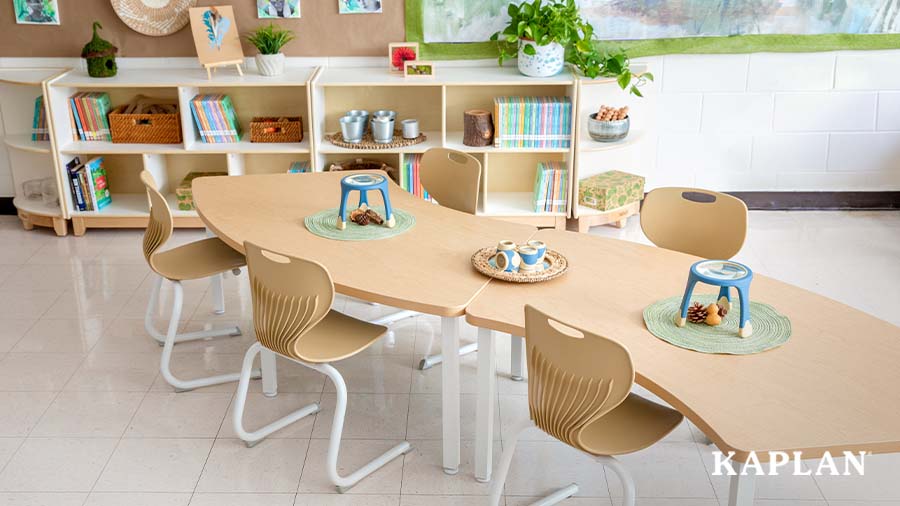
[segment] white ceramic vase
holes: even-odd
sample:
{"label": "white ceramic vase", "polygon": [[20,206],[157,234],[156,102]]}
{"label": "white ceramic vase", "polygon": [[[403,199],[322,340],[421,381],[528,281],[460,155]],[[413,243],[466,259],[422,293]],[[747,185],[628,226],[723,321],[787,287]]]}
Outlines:
{"label": "white ceramic vase", "polygon": [[277,76],[283,74],[285,65],[285,55],[281,53],[271,55],[257,54],[255,57],[257,67],[260,73],[265,76]]}
{"label": "white ceramic vase", "polygon": [[[564,66],[565,58],[565,48],[559,43],[553,42],[544,46],[537,45],[535,42],[520,39],[518,53],[518,68],[521,73],[527,76],[534,77],[548,77],[553,76],[561,72]],[[535,50],[535,55],[529,55],[525,53],[525,47],[532,46]]]}

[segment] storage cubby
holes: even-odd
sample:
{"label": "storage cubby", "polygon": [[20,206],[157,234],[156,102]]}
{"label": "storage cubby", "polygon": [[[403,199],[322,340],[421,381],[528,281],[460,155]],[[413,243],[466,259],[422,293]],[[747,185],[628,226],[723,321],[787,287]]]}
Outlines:
{"label": "storage cubby", "polygon": [[483,164],[482,205],[480,214],[520,222],[529,222],[538,226],[564,228],[567,212],[535,212],[533,205],[533,197],[535,177],[539,162],[558,162],[571,173],[571,166],[566,153],[511,153],[485,153]]}
{"label": "storage cubby", "polygon": [[[309,156],[302,154],[263,154],[251,153],[242,155],[243,162],[243,174],[249,175],[256,174],[286,174],[294,162],[309,162]],[[231,175],[239,175],[234,172],[230,172]],[[231,167],[234,168],[234,163]]]}

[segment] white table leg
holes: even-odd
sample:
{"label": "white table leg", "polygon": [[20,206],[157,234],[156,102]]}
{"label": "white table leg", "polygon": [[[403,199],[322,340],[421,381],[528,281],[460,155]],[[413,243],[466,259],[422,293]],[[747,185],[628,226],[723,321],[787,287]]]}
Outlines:
{"label": "white table leg", "polygon": [[525,374],[525,341],[523,337],[520,337],[511,335],[511,361],[510,365],[511,375],[511,379],[515,381],[523,381]]}
{"label": "white table leg", "polygon": [[443,468],[445,473],[452,475],[458,473],[460,461],[460,387],[459,338],[462,317],[442,317],[442,346],[443,364],[441,369],[442,379],[442,426],[443,448]]}
{"label": "white table leg", "polygon": [[752,506],[754,502],[755,486],[755,481],[756,477],[755,472],[749,472],[745,475],[742,475],[746,466],[743,463],[738,470],[738,474],[731,477],[729,496],[729,506]]}
{"label": "white table leg", "polygon": [[485,482],[490,481],[492,468],[492,449],[497,392],[496,387],[496,346],[493,333],[490,329],[478,328],[478,360],[477,364],[478,390],[476,413],[475,472],[476,481]]}
{"label": "white table leg", "polygon": [[263,394],[267,397],[275,397],[277,394],[277,377],[276,354],[266,348],[262,348],[260,355],[262,378],[262,388]]}

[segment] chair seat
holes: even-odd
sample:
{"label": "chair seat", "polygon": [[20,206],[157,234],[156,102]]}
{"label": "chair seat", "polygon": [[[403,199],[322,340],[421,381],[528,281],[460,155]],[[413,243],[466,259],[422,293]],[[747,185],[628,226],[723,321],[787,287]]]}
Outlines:
{"label": "chair seat", "polygon": [[580,441],[586,451],[595,455],[618,455],[630,453],[644,449],[656,443],[677,427],[684,418],[679,412],[646,399],[632,392],[620,405],[583,429],[580,435]]}
{"label": "chair seat", "polygon": [[193,242],[154,254],[152,258],[153,266],[158,273],[169,280],[180,281],[205,278],[246,265],[245,257],[240,253],[217,238],[209,238]]}
{"label": "chair seat", "polygon": [[387,331],[387,327],[373,324],[351,317],[337,311],[331,310],[327,315],[297,342],[295,352],[300,359],[312,363],[325,363],[337,361],[355,355],[372,344]]}

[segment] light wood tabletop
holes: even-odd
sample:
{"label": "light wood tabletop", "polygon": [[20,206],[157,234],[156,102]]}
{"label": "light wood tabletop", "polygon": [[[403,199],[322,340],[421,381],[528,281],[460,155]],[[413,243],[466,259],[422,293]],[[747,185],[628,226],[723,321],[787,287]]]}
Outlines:
{"label": "light wood tabletop", "polygon": [[[750,291],[750,299],[769,304],[791,319],[792,337],[784,346],[758,354],[742,356],[705,354],[682,349],[658,339],[646,329],[641,311],[658,299],[682,295],[690,266],[698,257],[634,243],[560,231],[541,230],[534,237],[568,257],[569,270],[563,277],[533,286],[492,282],[467,309],[467,321],[475,326],[524,336],[524,304],[531,304],[565,322],[617,340],[631,351],[637,374],[637,382],[672,405],[698,426],[723,452],[736,451],[735,461],[746,459],[748,451],[803,451],[803,458],[818,458],[826,451],[900,452],[900,328],[840,303],[762,275],[755,275]],[[697,286],[700,293],[712,292],[716,288]]]}

